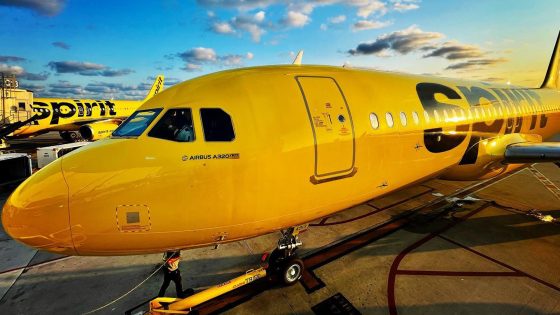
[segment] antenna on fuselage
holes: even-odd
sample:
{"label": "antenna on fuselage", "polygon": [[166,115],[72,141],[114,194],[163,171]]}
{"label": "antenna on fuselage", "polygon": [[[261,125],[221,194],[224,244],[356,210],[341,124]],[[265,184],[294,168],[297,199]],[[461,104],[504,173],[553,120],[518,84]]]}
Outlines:
{"label": "antenna on fuselage", "polygon": [[303,50],[300,50],[294,59],[292,63],[294,65],[301,65],[302,62],[303,52],[304,54]]}

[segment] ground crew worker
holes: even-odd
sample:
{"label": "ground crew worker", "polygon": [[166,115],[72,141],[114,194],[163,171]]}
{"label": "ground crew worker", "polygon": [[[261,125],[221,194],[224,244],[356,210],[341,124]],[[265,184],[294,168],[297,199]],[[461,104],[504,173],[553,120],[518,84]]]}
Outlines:
{"label": "ground crew worker", "polygon": [[179,268],[180,256],[180,251],[176,252],[166,252],[163,257],[164,262],[165,260],[164,273],[164,281],[160,289],[158,296],[163,298],[171,280],[175,283],[177,298],[183,298],[182,281]]}

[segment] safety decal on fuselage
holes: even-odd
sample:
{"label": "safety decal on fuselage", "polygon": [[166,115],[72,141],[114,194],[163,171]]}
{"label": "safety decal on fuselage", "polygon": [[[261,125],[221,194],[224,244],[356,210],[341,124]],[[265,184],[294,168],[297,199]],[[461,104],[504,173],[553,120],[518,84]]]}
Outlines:
{"label": "safety decal on fuselage", "polygon": [[237,153],[229,153],[227,154],[208,154],[190,155],[185,155],[182,157],[183,161],[192,160],[198,160],[227,159],[239,159],[241,154]]}

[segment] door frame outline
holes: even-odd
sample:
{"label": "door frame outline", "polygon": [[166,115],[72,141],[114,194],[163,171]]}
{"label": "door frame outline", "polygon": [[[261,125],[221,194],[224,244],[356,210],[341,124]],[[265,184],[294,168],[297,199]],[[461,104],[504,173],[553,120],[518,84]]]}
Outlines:
{"label": "door frame outline", "polygon": [[[314,149],[315,153],[314,162],[314,176],[311,177],[311,181],[315,184],[348,177],[352,177],[356,173],[355,162],[356,149],[355,132],[353,118],[344,93],[337,81],[333,77],[327,76],[298,75],[294,77],[297,83],[303,98],[308,115],[310,126],[312,130],[314,141]],[[336,86],[343,100],[347,110],[352,131],[352,164],[350,168],[343,170],[322,174],[317,174],[318,160],[318,154],[317,139],[309,106],[303,87],[298,78],[319,78],[332,80]],[[321,177],[329,176],[349,172],[351,173],[326,179],[321,179]]]}

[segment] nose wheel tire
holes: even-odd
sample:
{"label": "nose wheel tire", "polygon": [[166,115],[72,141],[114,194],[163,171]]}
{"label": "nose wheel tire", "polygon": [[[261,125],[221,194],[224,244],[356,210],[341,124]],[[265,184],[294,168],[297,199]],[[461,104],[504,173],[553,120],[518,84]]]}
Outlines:
{"label": "nose wheel tire", "polygon": [[298,282],[302,275],[304,269],[304,265],[302,259],[293,258],[295,259],[289,259],[284,265],[281,271],[282,280],[285,285],[290,286]]}

